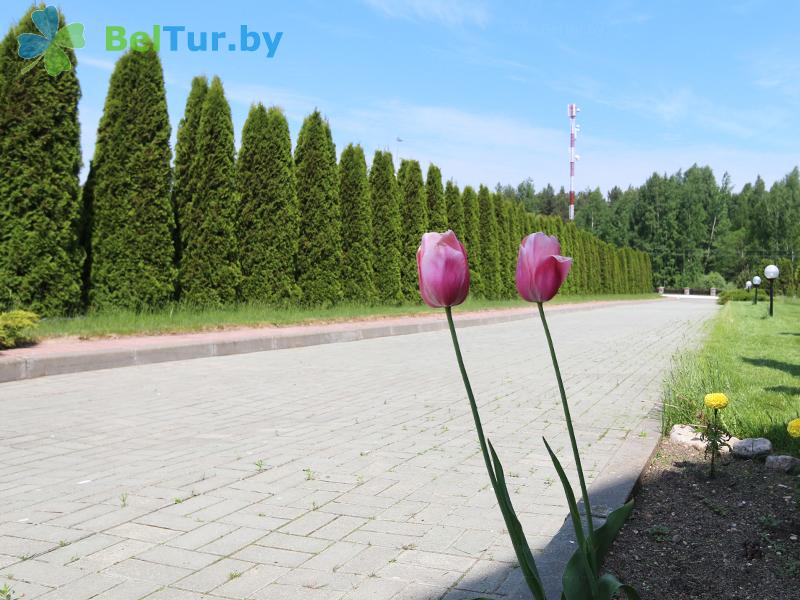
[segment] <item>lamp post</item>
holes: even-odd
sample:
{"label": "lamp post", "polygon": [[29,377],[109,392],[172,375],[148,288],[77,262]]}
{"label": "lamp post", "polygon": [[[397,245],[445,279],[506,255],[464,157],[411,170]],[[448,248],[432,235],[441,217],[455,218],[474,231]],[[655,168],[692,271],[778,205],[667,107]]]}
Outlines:
{"label": "lamp post", "polygon": [[747,280],[745,284],[745,290],[749,293],[751,290],[753,285],[751,280]]}
{"label": "lamp post", "polygon": [[779,275],[779,270],[777,266],[772,263],[765,268],[764,273],[765,276],[769,282],[770,286],[770,293],[769,316],[772,317],[773,315],[774,281]]}
{"label": "lamp post", "polygon": [[753,304],[757,304],[758,300],[758,293],[759,287],[761,283],[761,278],[758,276],[754,276],[752,279],[752,284],[754,288],[755,286],[755,294]]}

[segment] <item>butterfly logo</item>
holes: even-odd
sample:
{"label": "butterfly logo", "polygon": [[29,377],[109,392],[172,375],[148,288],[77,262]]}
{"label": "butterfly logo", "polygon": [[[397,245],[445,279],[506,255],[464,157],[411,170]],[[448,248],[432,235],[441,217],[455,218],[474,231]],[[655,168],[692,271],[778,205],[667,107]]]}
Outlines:
{"label": "butterfly logo", "polygon": [[64,71],[72,70],[72,65],[63,48],[77,49],[85,47],[84,25],[79,23],[69,24],[58,30],[59,18],[57,9],[51,5],[42,10],[37,10],[32,13],[32,21],[42,35],[31,33],[24,33],[16,37],[19,45],[18,55],[25,60],[35,59],[23,68],[22,73],[26,73],[32,69],[43,59],[45,68],[48,74],[55,77]]}

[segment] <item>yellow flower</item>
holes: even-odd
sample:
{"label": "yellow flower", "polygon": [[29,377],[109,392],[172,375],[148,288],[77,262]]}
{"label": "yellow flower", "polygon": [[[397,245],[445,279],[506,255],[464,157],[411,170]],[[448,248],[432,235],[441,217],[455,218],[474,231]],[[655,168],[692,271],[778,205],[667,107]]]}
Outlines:
{"label": "yellow flower", "polygon": [[796,438],[800,438],[800,418],[796,418],[788,423],[787,430],[790,436]]}
{"label": "yellow flower", "polygon": [[711,409],[723,409],[728,405],[729,401],[726,395],[722,393],[712,393],[705,395],[704,402],[706,406]]}

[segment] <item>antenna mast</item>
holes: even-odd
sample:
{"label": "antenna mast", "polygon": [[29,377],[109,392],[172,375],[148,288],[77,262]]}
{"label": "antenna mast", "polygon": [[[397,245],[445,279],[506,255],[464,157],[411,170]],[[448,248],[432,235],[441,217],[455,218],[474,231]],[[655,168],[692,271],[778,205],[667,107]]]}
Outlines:
{"label": "antenna mast", "polygon": [[576,104],[572,103],[568,105],[568,116],[570,120],[570,148],[569,152],[570,158],[570,188],[569,211],[569,220],[574,220],[575,202],[574,182],[575,170],[575,161],[580,158],[575,152],[575,143],[577,134],[580,129],[576,122],[577,113],[580,111]]}

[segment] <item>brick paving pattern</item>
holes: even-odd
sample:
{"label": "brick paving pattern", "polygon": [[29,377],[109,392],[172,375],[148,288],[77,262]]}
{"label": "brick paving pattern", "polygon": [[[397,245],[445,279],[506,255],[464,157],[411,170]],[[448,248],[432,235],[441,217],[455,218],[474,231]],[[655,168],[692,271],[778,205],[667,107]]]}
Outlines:
{"label": "brick paving pattern", "polygon": [[[14,598],[127,600],[300,599],[406,599],[529,598],[484,469],[468,406],[446,330],[406,336],[54,376],[0,385],[0,582],[14,589]],[[697,339],[703,322],[717,310],[710,302],[662,301],[553,314],[551,321],[589,479],[598,478],[627,439],[658,434],[653,414],[671,354]],[[486,429],[504,463],[514,503],[532,546],[543,550],[567,516],[563,494],[540,438],[544,434],[567,466],[572,464],[557,392],[540,322],[532,319],[464,329],[460,338]]]}

